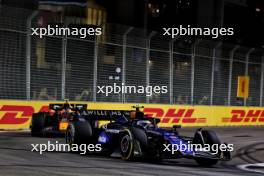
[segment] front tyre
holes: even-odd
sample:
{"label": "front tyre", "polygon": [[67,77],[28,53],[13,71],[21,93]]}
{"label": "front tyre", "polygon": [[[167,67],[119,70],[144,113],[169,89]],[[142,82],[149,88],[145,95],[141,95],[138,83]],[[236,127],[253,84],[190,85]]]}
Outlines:
{"label": "front tyre", "polygon": [[89,121],[78,121],[71,123],[68,127],[66,131],[65,137],[66,143],[71,145],[76,144],[78,145],[83,144],[87,144],[91,143],[91,140],[93,133],[91,125]]}
{"label": "front tyre", "polygon": [[[196,133],[194,137],[193,142],[195,144],[200,144],[204,145],[205,144],[209,144],[211,147],[213,144],[217,144],[219,147],[221,144],[221,142],[219,138],[215,132],[210,130],[203,130],[196,132]],[[197,158],[195,159],[198,164],[202,166],[212,166],[217,164],[219,160],[217,159],[199,158]],[[216,154],[218,158],[219,156],[220,158],[221,152],[219,149]]]}
{"label": "front tyre", "polygon": [[124,132],[121,134],[120,139],[120,148],[121,158],[124,160],[133,160],[134,158],[134,137],[132,133],[129,129],[124,129]]}

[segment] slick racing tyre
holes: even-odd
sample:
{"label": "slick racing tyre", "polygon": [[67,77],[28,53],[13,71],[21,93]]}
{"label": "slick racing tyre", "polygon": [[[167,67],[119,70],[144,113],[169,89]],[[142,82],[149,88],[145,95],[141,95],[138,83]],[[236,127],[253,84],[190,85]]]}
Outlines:
{"label": "slick racing tyre", "polygon": [[31,136],[43,137],[44,135],[45,122],[46,120],[47,114],[45,113],[34,113],[32,117],[31,132]]}
{"label": "slick racing tyre", "polygon": [[91,143],[91,139],[93,134],[91,125],[89,121],[78,121],[71,123],[68,127],[66,131],[65,137],[66,143],[71,145],[74,144],[80,145],[81,144],[87,144]]}
{"label": "slick racing tyre", "polygon": [[134,159],[134,137],[131,131],[132,130],[130,130],[126,128],[122,133],[120,137],[120,148],[121,158],[124,160],[130,160],[130,161]]}
{"label": "slick racing tyre", "polygon": [[161,148],[162,141],[163,140],[158,137],[155,137],[150,140],[148,140],[148,137],[145,130],[138,128],[132,127],[131,130],[133,134],[134,140],[134,151],[135,155],[134,157],[138,159],[140,158],[145,160],[149,162],[153,162],[154,163],[159,162],[162,160],[161,155],[162,146]]}
{"label": "slick racing tyre", "polygon": [[[193,142],[195,144],[209,144],[211,147],[214,144],[218,144],[219,147],[221,144],[221,142],[217,135],[214,131],[208,130],[202,130],[198,132],[197,131],[194,137]],[[196,161],[199,165],[204,166],[213,166],[213,165],[217,164],[218,160],[216,159],[201,158],[197,158]],[[221,152],[219,149],[218,152],[216,154],[217,157],[220,157],[221,153]],[[197,134],[200,132],[201,132],[201,135]]]}

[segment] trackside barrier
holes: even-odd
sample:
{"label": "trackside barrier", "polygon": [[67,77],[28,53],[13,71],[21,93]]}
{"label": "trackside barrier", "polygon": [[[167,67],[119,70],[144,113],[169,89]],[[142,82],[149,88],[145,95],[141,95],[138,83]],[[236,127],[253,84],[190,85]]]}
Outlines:
{"label": "trackside barrier", "polygon": [[[149,104],[139,104],[144,106],[144,112],[150,116],[157,117],[161,118],[160,127],[171,127],[176,124],[181,125],[186,127],[199,126],[245,126],[264,125],[264,107],[243,107],[235,106],[231,107],[217,106],[193,106],[171,105]],[[0,102],[0,129],[29,129],[32,113],[42,111],[47,111],[49,102],[47,101],[14,101],[4,100]],[[132,106],[136,104],[103,103],[98,103],[88,102],[88,109],[109,110],[132,110]],[[73,103],[84,103],[82,102],[70,102]]]}

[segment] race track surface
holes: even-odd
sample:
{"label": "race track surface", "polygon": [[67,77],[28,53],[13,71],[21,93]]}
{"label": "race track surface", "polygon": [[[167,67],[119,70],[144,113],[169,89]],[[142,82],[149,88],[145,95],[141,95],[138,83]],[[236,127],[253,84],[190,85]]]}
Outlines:
{"label": "race track surface", "polygon": [[[119,158],[112,158],[96,155],[83,155],[64,152],[48,152],[41,155],[39,153],[31,151],[32,147],[30,144],[45,143],[49,140],[53,142],[58,141],[64,144],[64,138],[41,138],[31,137],[29,132],[6,132],[0,131],[0,175],[3,176],[61,176],[65,176],[110,175],[134,175],[138,176],[163,175],[169,176],[170,175],[185,176],[189,175],[206,176],[242,176],[255,175],[257,176],[264,175],[264,167],[255,165],[255,163],[264,163],[264,127],[229,127],[227,128],[214,128],[213,130],[217,131],[223,142],[233,143],[235,150],[232,154],[233,156],[233,160],[228,162],[221,162],[213,167],[207,168],[198,166],[194,160],[183,159],[171,160],[167,160],[160,163],[132,162],[123,161]],[[193,135],[195,129],[191,128],[180,129],[180,133],[183,135]]]}

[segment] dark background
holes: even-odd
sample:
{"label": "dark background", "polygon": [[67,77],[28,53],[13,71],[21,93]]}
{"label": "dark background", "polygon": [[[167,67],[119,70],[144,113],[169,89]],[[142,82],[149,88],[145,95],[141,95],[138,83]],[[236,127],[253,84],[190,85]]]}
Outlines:
{"label": "dark background", "polygon": [[[189,24],[193,27],[231,27],[235,28],[235,35],[230,37],[225,37],[221,39],[234,44],[239,44],[251,47],[264,47],[264,0],[95,0],[93,1],[107,10],[107,23],[116,23],[121,24],[158,31],[162,30],[162,27],[176,27],[181,24],[185,25]],[[34,9],[38,8],[39,3],[47,3],[47,0],[38,1],[36,0],[2,0],[2,4],[19,7]],[[76,3],[76,6],[83,6],[88,0],[49,0],[59,5],[61,4],[70,6],[72,2]]]}

